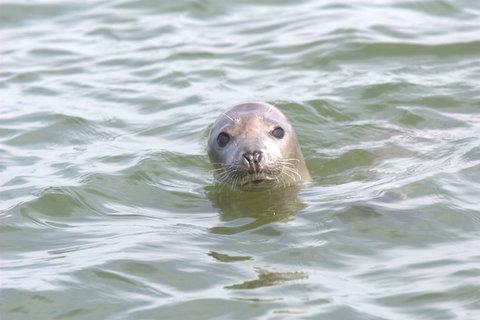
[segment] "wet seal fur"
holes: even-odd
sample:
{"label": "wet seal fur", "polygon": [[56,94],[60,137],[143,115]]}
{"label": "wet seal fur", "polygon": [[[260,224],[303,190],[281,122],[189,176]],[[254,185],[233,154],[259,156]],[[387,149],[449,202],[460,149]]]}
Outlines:
{"label": "wet seal fur", "polygon": [[236,105],[218,117],[213,126],[209,135],[207,151],[214,168],[213,172],[217,181],[234,189],[249,190],[262,190],[274,187],[285,187],[310,181],[311,177],[305,163],[297,137],[291,124],[282,112],[271,104],[254,102]]}

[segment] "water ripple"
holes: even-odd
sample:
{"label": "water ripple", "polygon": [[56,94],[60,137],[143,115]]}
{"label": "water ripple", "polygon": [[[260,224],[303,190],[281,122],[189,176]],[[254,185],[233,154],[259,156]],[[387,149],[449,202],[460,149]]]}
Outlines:
{"label": "water ripple", "polygon": [[[479,6],[471,0],[447,0],[321,1],[186,0],[174,1],[129,0],[85,1],[3,1],[0,16],[2,46],[0,50],[0,211],[2,316],[21,319],[194,318],[201,313],[203,318],[328,319],[480,319],[478,238],[480,234],[480,125],[478,39]],[[214,186],[205,146],[211,123],[227,106],[248,100],[264,100],[275,104],[287,114],[295,128],[314,181],[302,189],[252,195],[232,192]]]}

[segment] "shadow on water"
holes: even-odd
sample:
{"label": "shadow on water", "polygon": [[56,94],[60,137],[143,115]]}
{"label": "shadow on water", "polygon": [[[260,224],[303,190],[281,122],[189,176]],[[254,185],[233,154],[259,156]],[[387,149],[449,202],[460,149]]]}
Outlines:
{"label": "shadow on water", "polygon": [[227,289],[253,289],[265,287],[272,286],[294,280],[299,280],[308,278],[308,274],[304,272],[272,272],[262,269],[258,268],[255,270],[257,274],[257,279],[253,280],[245,281],[239,284],[230,285],[225,287]]}
{"label": "shadow on water", "polygon": [[209,230],[216,234],[234,234],[254,229],[264,225],[279,221],[288,221],[292,215],[307,206],[298,196],[300,187],[296,186],[284,188],[278,188],[255,192],[249,192],[237,190],[232,190],[224,186],[217,185],[205,187],[205,194],[215,208],[218,208],[221,214],[220,219],[225,225],[213,227]]}

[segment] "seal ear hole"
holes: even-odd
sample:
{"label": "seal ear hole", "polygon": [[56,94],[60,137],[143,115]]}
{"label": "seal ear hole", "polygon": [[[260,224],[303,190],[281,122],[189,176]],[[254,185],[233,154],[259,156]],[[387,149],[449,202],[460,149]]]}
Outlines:
{"label": "seal ear hole", "polygon": [[223,132],[221,132],[217,137],[217,142],[220,148],[221,147],[225,147],[228,143],[230,141],[230,137],[227,133]]}
{"label": "seal ear hole", "polygon": [[278,139],[282,139],[284,137],[285,133],[284,129],[280,127],[277,127],[271,131],[271,133],[274,137]]}

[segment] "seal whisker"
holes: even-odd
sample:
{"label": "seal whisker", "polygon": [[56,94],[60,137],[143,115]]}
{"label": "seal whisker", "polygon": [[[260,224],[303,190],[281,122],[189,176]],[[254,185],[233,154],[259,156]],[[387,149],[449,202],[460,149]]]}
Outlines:
{"label": "seal whisker", "polygon": [[295,176],[293,176],[288,172],[284,172],[286,176],[288,176],[294,183],[296,181]]}
{"label": "seal whisker", "polygon": [[234,173],[235,172],[233,168],[229,167],[223,167],[217,172],[216,173],[216,178],[221,182],[229,183],[232,179],[232,173]]}
{"label": "seal whisker", "polygon": [[226,171],[222,172],[218,174],[218,179],[221,180],[228,180],[229,176],[229,173]]}
{"label": "seal whisker", "polygon": [[239,179],[239,177],[236,173],[235,176],[233,180],[233,189],[236,190],[238,185]]}
{"label": "seal whisker", "polygon": [[282,186],[284,189],[287,185],[287,182],[285,178],[286,177],[281,177],[281,180],[280,178],[282,185]]}
{"label": "seal whisker", "polygon": [[284,180],[283,178],[282,180],[280,176],[277,176],[276,179],[276,183],[281,184],[283,187],[285,184]]}
{"label": "seal whisker", "polygon": [[[294,174],[301,180],[301,176],[296,169],[286,166],[284,168],[288,171]],[[296,178],[293,180],[296,181]]]}
{"label": "seal whisker", "polygon": [[280,160],[287,162],[292,162],[294,161],[298,163],[299,162],[301,161],[299,159],[291,158],[285,158]]}
{"label": "seal whisker", "polygon": [[209,170],[211,173],[216,173],[225,171],[226,170],[222,167],[220,168],[216,168]]}
{"label": "seal whisker", "polygon": [[271,114],[271,111],[273,106],[270,105],[267,111],[264,113],[263,118],[268,120]]}
{"label": "seal whisker", "polygon": [[284,166],[287,166],[292,168],[296,168],[297,166],[297,164],[291,161],[279,161],[279,165],[280,164]]}
{"label": "seal whisker", "polygon": [[235,120],[226,113],[228,112],[224,112],[223,115],[229,119],[230,121],[235,122]]}

